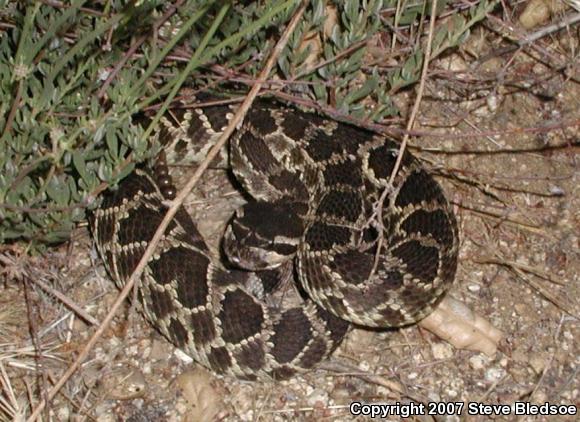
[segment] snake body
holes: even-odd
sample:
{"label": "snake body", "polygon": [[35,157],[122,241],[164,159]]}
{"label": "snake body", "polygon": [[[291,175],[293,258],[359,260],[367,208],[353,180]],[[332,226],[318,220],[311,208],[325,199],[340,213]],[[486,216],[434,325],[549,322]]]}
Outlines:
{"label": "snake body", "polygon": [[[393,183],[388,182],[397,157],[398,145],[395,141],[349,125],[267,101],[256,102],[230,141],[228,162],[237,180],[255,200],[243,208],[229,226],[223,244],[231,259],[229,264],[212,255],[192,220],[183,209],[174,218],[144,271],[138,293],[145,315],[164,336],[205,366],[219,373],[246,379],[267,378],[282,379],[311,368],[328,357],[340,343],[351,323],[374,327],[392,327],[414,323],[431,312],[452,283],[457,265],[458,231],[455,217],[439,185],[415,157],[406,151]],[[108,193],[90,221],[95,242],[111,277],[122,286],[137,264],[165,213],[164,188],[150,171],[140,169],[126,178],[117,189]],[[165,117],[155,136],[164,146],[169,162],[201,159],[226,126],[232,110],[224,105],[176,111]],[[304,294],[300,303],[286,306],[269,301],[269,292],[278,287],[277,274],[292,263]],[[265,287],[256,292],[256,279]]]}

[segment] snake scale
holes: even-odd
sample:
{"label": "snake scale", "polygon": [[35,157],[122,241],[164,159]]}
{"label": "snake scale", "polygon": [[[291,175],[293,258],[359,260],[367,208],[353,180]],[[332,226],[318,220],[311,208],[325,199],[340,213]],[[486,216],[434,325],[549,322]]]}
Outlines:
{"label": "snake scale", "polygon": [[[372,327],[395,327],[414,323],[430,313],[453,282],[459,249],[457,222],[440,186],[415,157],[405,151],[400,168],[392,184],[388,182],[400,148],[396,141],[353,126],[262,99],[254,103],[242,126],[236,131],[223,155],[240,185],[254,200],[239,210],[228,227],[222,243],[228,260],[213,256],[189,215],[182,208],[168,227],[142,277],[137,296],[149,321],[168,339],[212,371],[245,379],[283,379],[312,368],[329,356],[340,343],[352,323]],[[136,266],[167,209],[164,200],[172,188],[163,166],[158,173],[140,168],[124,179],[116,190],[111,190],[89,220],[95,242],[111,277],[121,287]],[[179,109],[166,116],[153,138],[163,145],[169,163],[201,160],[231,119],[232,106],[216,105],[202,108]],[[281,274],[295,274],[302,300],[287,306],[274,303],[269,297],[279,287]]]}

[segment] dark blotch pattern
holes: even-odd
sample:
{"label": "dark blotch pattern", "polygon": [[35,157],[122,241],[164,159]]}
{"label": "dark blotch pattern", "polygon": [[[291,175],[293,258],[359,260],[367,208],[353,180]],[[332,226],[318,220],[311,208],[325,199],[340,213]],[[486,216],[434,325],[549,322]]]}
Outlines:
{"label": "dark blotch pattern", "polygon": [[[360,294],[347,295],[346,298],[351,305],[360,310],[375,309],[379,307],[393,297],[393,289],[399,290],[403,285],[403,279],[401,275],[393,277],[396,273],[390,273],[387,277],[383,278],[380,283],[374,284],[368,283],[359,290]],[[397,292],[398,295],[401,292]]]}
{"label": "dark blotch pattern", "polygon": [[439,186],[435,180],[423,170],[421,169],[414,172],[405,179],[404,183],[399,192],[396,200],[395,205],[400,207],[404,207],[410,204],[418,204],[421,200],[430,201],[435,201],[442,204],[445,203],[445,199]]}
{"label": "dark blotch pattern", "polygon": [[355,250],[352,250],[347,253],[340,253],[335,255],[333,260],[328,262],[329,267],[335,272],[339,274],[346,283],[354,285],[358,285],[365,282],[370,275],[374,262],[374,256],[367,253],[363,253]]}
{"label": "dark blotch pattern", "polygon": [[272,352],[281,363],[289,363],[301,352],[308,342],[310,338],[311,325],[308,319],[301,309],[297,308],[292,308],[282,314],[280,320],[274,327],[274,334],[271,339],[274,345]]}
{"label": "dark blotch pattern", "polygon": [[447,214],[441,210],[430,211],[419,209],[408,216],[401,226],[403,230],[408,233],[420,233],[424,235],[430,234],[440,245],[452,244],[454,236],[451,228],[448,222]]}
{"label": "dark blotch pattern", "polygon": [[384,145],[373,149],[369,152],[368,165],[373,171],[376,177],[380,179],[389,179],[396,161],[396,155],[397,147],[388,143]]}
{"label": "dark blotch pattern", "polygon": [[218,268],[213,268],[211,275],[212,280],[214,285],[218,288],[222,288],[228,286],[234,286],[245,285],[249,276],[246,272],[236,271],[228,271],[224,269]]}
{"label": "dark blotch pattern", "polygon": [[310,250],[315,251],[321,251],[330,249],[333,245],[342,245],[347,244],[350,238],[350,230],[345,227],[333,226],[319,222],[315,222],[307,231],[305,236],[305,240],[310,246]]}
{"label": "dark blotch pattern", "polygon": [[[100,217],[100,218],[97,236],[98,242],[103,245],[107,244],[113,240],[114,232],[114,225],[115,217],[112,215],[108,215]],[[92,224],[93,229],[95,224]]]}
{"label": "dark blotch pattern", "polygon": [[232,361],[230,355],[225,347],[214,347],[216,348],[211,348],[208,354],[208,360],[210,367],[217,371],[218,373],[222,373],[226,371],[231,365]]}
{"label": "dark blotch pattern", "polygon": [[[376,242],[378,238],[378,233],[377,229],[371,226],[372,227],[367,227],[363,229],[361,239],[361,241],[369,244],[376,243]],[[372,246],[373,250],[377,248],[373,247]],[[376,252],[372,252],[373,254]]]}
{"label": "dark blotch pattern", "polygon": [[327,329],[330,333],[330,339],[333,344],[333,348],[329,352],[329,353],[333,351],[340,344],[347,332],[349,327],[350,327],[350,323],[342,319],[327,311],[320,307],[317,307],[317,315],[325,322]]}
{"label": "dark blotch pattern", "polygon": [[172,299],[170,293],[165,291],[158,291],[152,288],[150,293],[151,299],[150,307],[154,314],[160,319],[162,319],[166,316],[173,311]]}
{"label": "dark blotch pattern", "polygon": [[285,118],[282,123],[283,132],[289,137],[293,139],[300,139],[304,138],[308,124],[307,120],[302,116],[302,113],[296,112],[294,113],[289,113]]}
{"label": "dark blotch pattern", "polygon": [[304,271],[304,277],[301,273],[301,282],[305,285],[310,285],[312,290],[322,290],[334,286],[335,282],[331,278],[322,268],[323,262],[319,257],[312,257],[300,256],[299,259],[301,261]]}
{"label": "dark blotch pattern", "polygon": [[335,314],[342,315],[347,315],[348,311],[342,300],[334,296],[330,296],[324,299],[323,299],[321,304],[323,308],[328,309],[334,311],[331,313]]}
{"label": "dark blotch pattern", "polygon": [[116,284],[117,284],[125,278],[120,275],[119,276],[119,280],[117,280],[117,276],[113,273],[115,273],[113,269],[113,263],[115,259],[115,257],[111,251],[110,250],[106,250],[105,252],[104,250],[104,256],[102,256],[106,269],[113,278]]}
{"label": "dark blotch pattern", "polygon": [[248,112],[248,116],[247,120],[252,122],[252,126],[256,127],[259,131],[264,134],[268,134],[276,131],[277,127],[276,122],[272,116],[270,111],[263,107],[255,106]]}
{"label": "dark blotch pattern", "polygon": [[406,265],[406,271],[410,273],[414,277],[425,283],[431,283],[436,276],[439,262],[439,250],[435,247],[422,245],[418,240],[412,240],[402,244],[398,247],[394,248],[392,252],[394,256],[402,260]]}
{"label": "dark blotch pattern", "polygon": [[[424,298],[426,293],[423,288],[412,285],[407,285],[401,295],[401,297],[406,304],[410,305],[415,304],[419,304],[419,306],[415,306],[412,308],[422,308],[424,303]],[[413,309],[409,306],[411,313]]]}
{"label": "dark blotch pattern", "polygon": [[241,153],[242,153],[253,167],[255,171],[262,173],[268,173],[279,166],[279,164],[271,153],[269,148],[263,140],[254,136],[249,132],[244,132],[240,137],[238,142]]}
{"label": "dark blotch pattern", "polygon": [[343,149],[342,145],[338,143],[334,135],[329,135],[321,130],[315,130],[311,137],[309,143],[305,146],[305,150],[314,161],[322,161],[330,159],[334,153],[342,153]]}
{"label": "dark blotch pattern", "polygon": [[297,248],[297,246],[292,244],[286,243],[276,243],[269,246],[268,250],[274,252],[281,255],[290,257],[291,256],[296,252]]}
{"label": "dark blotch pattern", "polygon": [[135,173],[133,173],[124,179],[118,190],[114,191],[108,190],[100,208],[105,209],[121,205],[124,198],[133,198],[139,192],[148,192],[154,190],[153,186],[150,181],[143,176]]}
{"label": "dark blotch pattern", "polygon": [[260,237],[273,240],[277,236],[283,236],[297,239],[303,234],[304,230],[302,220],[298,218],[290,204],[262,202],[250,202],[243,206],[243,217],[239,218],[238,222],[245,227],[253,229]]}
{"label": "dark blotch pattern", "polygon": [[218,317],[222,322],[223,337],[226,342],[237,343],[256,334],[261,330],[264,319],[263,311],[260,305],[253,300],[249,295],[241,290],[226,292],[225,297],[222,302],[223,307]]}
{"label": "dark blotch pattern", "polygon": [[[315,307],[319,320],[311,323],[305,314],[312,311],[311,304],[286,310],[275,320],[272,336],[266,340],[274,346],[270,351],[280,364],[271,374],[274,378],[285,379],[295,374],[291,365],[311,367],[334,350],[350,326],[332,313],[347,314],[345,303],[355,307],[371,304],[380,307],[395,289],[406,304],[425,305],[425,291],[421,285],[403,283],[403,273],[391,268],[384,268],[386,261],[379,261],[378,273],[383,280],[367,280],[375,258],[373,241],[378,235],[372,228],[360,233],[342,226],[342,221],[355,222],[370,204],[362,199],[376,200],[377,188],[369,178],[362,174],[361,157],[353,158],[373,136],[370,132],[341,123],[331,135],[322,129],[334,125],[317,116],[296,111],[285,111],[281,123],[286,134],[297,141],[299,147],[291,152],[291,161],[307,166],[303,175],[282,169],[261,135],[275,132],[278,128],[270,106],[256,104],[249,114],[249,122],[237,139],[239,147],[231,156],[238,161],[241,153],[254,168],[254,175],[269,174],[267,182],[288,198],[298,202],[298,214],[304,216],[309,209],[306,201],[311,193],[315,195],[316,214],[322,221],[310,220],[306,234],[302,223],[295,227],[296,215],[287,208],[261,210],[255,214],[249,212],[239,222],[253,227],[251,233],[238,227],[237,235],[254,237],[264,243],[277,236],[303,237],[307,246],[299,251],[299,265],[314,282],[306,289],[310,291],[326,287],[332,282],[326,273],[328,267],[348,283],[344,299],[325,295],[316,298],[334,313]],[[218,372],[238,372],[231,366],[237,362],[248,379],[256,379],[255,371],[265,370],[267,348],[261,336],[254,337],[272,324],[265,321],[265,309],[254,297],[236,287],[230,292],[222,288],[242,285],[248,278],[248,274],[215,269],[209,275],[210,261],[203,253],[208,250],[191,219],[181,209],[168,231],[181,226],[187,234],[175,234],[169,241],[176,241],[169,254],[161,251],[149,263],[148,271],[158,284],[149,285],[138,293],[166,335],[179,347],[193,343],[201,355],[208,347],[207,358],[209,366]],[[426,283],[431,283],[438,269],[439,255],[445,248],[428,246],[414,240],[395,245],[389,252],[403,263],[401,270]],[[119,244],[127,245],[137,242],[149,242],[163,216],[164,207],[158,199],[143,198],[138,210],[129,210],[127,221],[120,221]],[[403,231],[431,236],[441,245],[453,244],[456,231],[455,220],[444,211],[415,210],[401,225]],[[416,205],[421,199],[446,205],[440,186],[420,168],[402,181],[396,201],[397,206]],[[122,204],[123,199],[133,199],[141,192],[153,192],[152,183],[145,177],[133,174],[123,183],[120,191],[109,194],[103,205],[104,210]],[[367,162],[378,178],[388,179],[396,158],[393,153],[399,146],[387,140],[385,145],[370,148]],[[120,278],[126,278],[134,269],[145,248],[139,246],[114,257],[101,246],[109,267],[116,261]],[[96,236],[100,245],[105,247],[115,240],[114,225],[116,217],[102,217]],[[225,106],[205,108],[205,114],[214,129],[219,130],[227,124]],[[189,134],[195,142],[204,142],[208,135],[194,111]],[[276,289],[280,279],[273,281],[274,271],[266,271],[261,274],[265,291]],[[221,304],[214,303],[216,311],[199,307],[208,303],[209,285],[216,290],[216,298],[223,296]],[[455,270],[456,253],[451,257],[441,257],[451,278]],[[394,324],[402,319],[399,310],[383,309],[382,313]],[[351,243],[360,244],[360,250],[337,254],[337,247]],[[175,293],[180,304],[197,312],[175,315]],[[384,220],[387,234],[400,219],[396,213],[392,220]],[[294,246],[283,243],[274,245],[271,250],[285,252]],[[312,337],[314,331],[326,326],[326,337]],[[325,189],[314,184],[310,192],[305,186],[316,182],[324,177]],[[402,167],[415,163],[413,156],[405,154]],[[228,347],[211,347],[221,335]],[[331,259],[310,252],[331,250]],[[185,155],[185,141],[179,141],[175,147]],[[195,251],[178,245],[180,241],[195,246]],[[175,284],[175,292],[162,290],[170,283]],[[305,158],[306,153],[317,162],[311,166]],[[161,138],[169,135],[169,130],[161,128]],[[359,302],[349,299],[355,289]],[[185,111],[174,111],[180,121]],[[276,221],[272,226],[263,221]]]}
{"label": "dark blotch pattern", "polygon": [[179,222],[184,232],[182,235],[176,235],[177,239],[190,244],[202,251],[207,251],[208,249],[203,238],[199,232],[196,226],[187,212],[183,207],[180,207],[175,215],[174,220]]}
{"label": "dark blotch pattern", "polygon": [[[228,121],[226,117],[228,111],[230,111],[227,106],[214,106],[210,107],[203,108],[203,111],[212,127],[214,130],[219,131],[228,125]],[[193,120],[197,119],[194,111]]]}
{"label": "dark blotch pattern", "polygon": [[171,318],[168,329],[171,339],[176,346],[182,347],[189,342],[189,336],[188,332],[180,321],[176,319]]}
{"label": "dark blotch pattern", "polygon": [[204,311],[192,314],[191,319],[191,330],[193,333],[194,338],[194,342],[197,346],[201,347],[212,342],[216,336],[216,330],[212,314],[209,310]]}
{"label": "dark blotch pattern", "polygon": [[[176,159],[178,162],[183,160],[187,154],[188,150],[189,143],[188,141],[183,139],[180,139],[175,143],[174,148]],[[196,140],[196,137],[191,138]],[[167,136],[172,136],[168,134]]]}
{"label": "dark blotch pattern", "polygon": [[331,217],[337,217],[353,223],[357,220],[362,210],[362,199],[359,192],[347,192],[332,190],[324,194],[317,211],[317,215],[325,215]]}
{"label": "dark blotch pattern", "polygon": [[347,160],[336,164],[328,164],[324,172],[324,177],[326,185],[335,185],[337,184],[350,186],[358,189],[362,184],[362,174],[360,166],[361,165],[359,160]]}
{"label": "dark blotch pattern", "polygon": [[364,129],[346,124],[341,123],[335,131],[336,141],[350,154],[355,155],[358,151],[358,149],[361,143],[372,138],[372,133]]}
{"label": "dark blotch pattern", "polygon": [[381,288],[388,290],[395,290],[400,289],[403,285],[404,280],[403,277],[403,273],[400,271],[388,271],[382,279]]}
{"label": "dark blotch pattern", "polygon": [[250,342],[247,344],[242,346],[240,350],[236,353],[235,357],[239,364],[243,367],[249,368],[253,370],[257,370],[264,366],[265,362],[264,344],[260,340],[255,340]]}
{"label": "dark blotch pattern", "polygon": [[384,309],[383,309],[379,312],[383,317],[385,320],[389,321],[390,326],[397,326],[403,323],[403,317],[399,310],[394,310],[388,307]]}
{"label": "dark blotch pattern", "polygon": [[174,279],[177,283],[177,295],[180,301],[185,307],[192,308],[205,304],[209,290],[206,281],[209,262],[207,257],[192,250],[182,247],[174,247],[173,249],[160,255],[159,259],[152,261],[149,265],[156,281],[161,284],[166,284],[171,283]]}
{"label": "dark blotch pattern", "polygon": [[[141,207],[137,209],[132,209],[128,211],[128,216],[123,223],[118,235],[119,244],[125,245],[134,242],[149,242],[152,238],[157,228],[161,222],[164,214],[162,212],[145,207]],[[174,221],[171,221],[165,232],[167,234],[176,226]],[[163,208],[159,202],[158,206],[162,209]]]}
{"label": "dark blotch pattern", "polygon": [[317,362],[321,361],[329,350],[327,350],[326,341],[319,337],[317,337],[306,349],[300,359],[300,366],[308,368],[313,366],[313,362]]}
{"label": "dark blotch pattern", "polygon": [[118,266],[119,274],[122,280],[127,280],[133,272],[138,264],[146,248],[140,246],[126,251],[119,253],[119,258],[117,261]]}
{"label": "dark blotch pattern", "polygon": [[308,192],[304,184],[300,179],[298,175],[283,169],[279,174],[270,175],[268,179],[271,185],[281,192],[286,196],[293,198],[294,201],[300,201],[304,202],[308,200]]}
{"label": "dark blotch pattern", "polygon": [[277,368],[271,372],[271,377],[275,380],[285,380],[295,375],[296,371],[293,369],[285,365],[284,365]]}
{"label": "dark blotch pattern", "polygon": [[258,270],[255,274],[261,282],[265,294],[268,294],[276,290],[284,279],[284,277],[282,276],[280,268],[279,268],[265,270],[259,271]]}

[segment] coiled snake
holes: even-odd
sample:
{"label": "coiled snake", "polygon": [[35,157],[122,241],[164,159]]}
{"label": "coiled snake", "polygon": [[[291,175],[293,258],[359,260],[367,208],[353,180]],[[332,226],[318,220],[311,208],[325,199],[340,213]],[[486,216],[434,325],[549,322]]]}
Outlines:
{"label": "coiled snake", "polygon": [[[229,160],[234,176],[255,200],[240,210],[228,228],[223,244],[230,262],[214,257],[189,216],[182,209],[171,223],[143,275],[137,294],[145,315],[161,333],[203,365],[219,373],[247,379],[266,378],[282,379],[311,368],[330,355],[341,341],[351,323],[374,327],[392,327],[415,323],[433,310],[453,281],[457,263],[458,231],[455,217],[438,183],[408,151],[391,187],[388,181],[397,156],[398,144],[392,140],[349,125],[267,101],[256,102],[230,141]],[[117,284],[122,285],[134,269],[164,215],[165,175],[155,176],[143,169],[135,171],[107,195],[90,220],[95,242],[108,271]],[[164,120],[155,136],[165,147],[169,162],[201,159],[226,125],[231,109],[225,105],[187,110],[177,110]],[[284,307],[272,303],[269,292],[279,287],[278,273],[292,273],[292,262],[303,296],[301,303]],[[253,288],[261,280],[262,289]]]}

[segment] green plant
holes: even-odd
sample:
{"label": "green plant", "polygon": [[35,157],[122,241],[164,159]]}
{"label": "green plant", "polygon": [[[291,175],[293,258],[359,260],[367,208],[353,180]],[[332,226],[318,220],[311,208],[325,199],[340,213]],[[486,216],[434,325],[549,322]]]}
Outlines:
{"label": "green plant", "polygon": [[[157,0],[125,2],[119,0],[97,3],[75,0],[68,2],[29,2],[0,0],[0,188],[0,241],[29,240],[36,246],[66,240],[75,226],[96,203],[98,193],[126,176],[136,164],[151,157],[159,146],[150,144],[148,135],[156,120],[148,128],[133,124],[131,117],[146,107],[157,103],[159,118],[183,84],[207,83],[213,75],[206,65],[217,64],[226,69],[242,68],[245,75],[256,75],[270,47],[298,4],[298,0],[280,0],[272,2],[243,2],[188,0],[176,1],[179,7]],[[392,27],[417,31],[430,8],[420,1],[410,5],[392,0],[349,0],[336,3],[314,0],[278,62],[277,76],[289,82],[285,90],[336,108],[344,114],[375,120],[396,114],[390,95],[417,81],[423,57],[420,42],[414,44],[397,67],[385,71],[367,66],[365,43]],[[438,54],[462,42],[471,27],[493,8],[494,1],[484,0],[438,28],[434,40],[434,53]],[[312,34],[320,40],[320,52],[304,46],[304,38]],[[323,28],[330,8],[335,9],[338,18],[332,30]]]}

